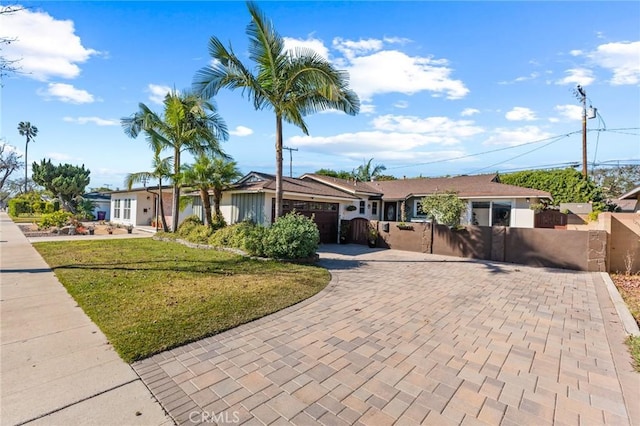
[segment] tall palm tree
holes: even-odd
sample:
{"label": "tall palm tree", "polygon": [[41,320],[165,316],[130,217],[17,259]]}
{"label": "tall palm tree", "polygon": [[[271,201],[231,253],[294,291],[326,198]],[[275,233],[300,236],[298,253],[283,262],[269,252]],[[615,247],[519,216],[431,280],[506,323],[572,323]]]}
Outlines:
{"label": "tall palm tree", "polygon": [[352,176],[357,180],[365,182],[370,181],[377,176],[381,175],[382,171],[386,170],[385,166],[380,164],[372,166],[373,157],[358,167],[352,172]]}
{"label": "tall palm tree", "polygon": [[213,208],[216,216],[221,216],[220,205],[223,190],[225,189],[232,183],[242,176],[236,162],[223,158],[216,157],[212,159],[204,155],[200,155],[194,164],[183,166],[182,179],[183,184],[198,189],[202,202],[205,213],[205,224],[212,227],[212,210],[209,198],[209,190],[213,191]]}
{"label": "tall palm tree", "polygon": [[152,170],[148,172],[138,172],[128,174],[125,179],[125,185],[130,191],[134,183],[145,183],[149,180],[154,179],[158,179],[158,187],[159,207],[162,226],[164,232],[168,232],[168,227],[164,212],[164,207],[162,191],[163,179],[170,179],[173,174],[171,171],[171,167],[172,157],[160,158],[160,151],[156,151],[152,164]]}
{"label": "tall palm tree", "polygon": [[167,94],[163,102],[164,108],[163,114],[159,115],[152,111],[143,103],[139,103],[139,111],[129,117],[121,119],[121,123],[126,134],[135,138],[142,131],[146,133],[148,141],[154,150],[157,148],[173,150],[173,188],[172,231],[177,231],[179,211],[180,182],[178,178],[180,171],[182,152],[188,152],[197,155],[208,153],[226,157],[220,146],[220,141],[228,140],[228,132],[225,122],[217,112],[213,103],[205,100],[199,95],[191,92],[180,92],[173,90]]}
{"label": "tall palm tree", "polygon": [[245,67],[230,47],[226,49],[219,39],[212,37],[209,42],[209,54],[215,61],[210,65],[199,70],[195,75],[193,85],[195,91],[208,98],[216,94],[220,88],[239,89],[247,92],[256,109],[268,108],[275,112],[276,124],[276,194],[275,217],[280,217],[282,210],[282,172],[283,120],[298,127],[307,135],[308,131],[304,118],[308,114],[329,109],[337,109],[354,116],[359,110],[359,100],[356,94],[348,88],[348,72],[337,70],[327,61],[312,50],[304,48],[298,48],[292,51],[285,50],[283,38],[276,32],[272,25],[261,12],[255,3],[248,2],[247,6],[252,19],[246,30],[249,40],[249,56],[256,64],[255,74]]}
{"label": "tall palm tree", "polygon": [[38,128],[27,121],[25,122],[21,121],[18,125],[18,130],[20,135],[25,136],[26,140],[25,149],[25,193],[28,192],[27,183],[27,176],[28,154],[27,156],[29,142],[34,139],[38,132]]}

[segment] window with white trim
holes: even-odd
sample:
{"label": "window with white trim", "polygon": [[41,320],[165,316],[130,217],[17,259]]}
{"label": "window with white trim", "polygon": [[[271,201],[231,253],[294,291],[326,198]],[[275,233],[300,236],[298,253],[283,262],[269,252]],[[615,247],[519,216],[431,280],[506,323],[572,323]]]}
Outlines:
{"label": "window with white trim", "polygon": [[366,202],[362,200],[359,203],[359,213],[361,214],[365,214],[365,212]]}
{"label": "window with white trim", "polygon": [[114,208],[113,217],[116,218],[120,218],[120,211],[121,201],[120,199],[116,199],[115,201],[114,199]]}
{"label": "window with white trim", "polygon": [[416,199],[418,200],[414,200],[414,212],[413,217],[426,217],[426,213],[423,212],[422,209],[421,199]]}
{"label": "window with white trim", "polygon": [[124,200],[123,219],[128,220],[131,218],[131,199],[126,199]]}
{"label": "window with white trim", "polygon": [[372,208],[372,215],[376,215],[377,217],[378,211],[378,205],[377,201],[373,201],[371,204]]}

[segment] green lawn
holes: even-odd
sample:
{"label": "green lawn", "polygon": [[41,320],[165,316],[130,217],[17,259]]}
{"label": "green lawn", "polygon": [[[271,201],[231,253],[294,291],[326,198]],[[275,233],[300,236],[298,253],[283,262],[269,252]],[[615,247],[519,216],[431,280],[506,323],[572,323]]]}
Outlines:
{"label": "green lawn", "polygon": [[224,252],[188,248],[178,243],[157,241],[150,239],[110,240],[50,242],[33,244],[80,306],[101,329],[123,359],[129,362],[223,331],[282,309],[316,294],[328,284],[330,277],[325,269],[315,266],[255,260]]}

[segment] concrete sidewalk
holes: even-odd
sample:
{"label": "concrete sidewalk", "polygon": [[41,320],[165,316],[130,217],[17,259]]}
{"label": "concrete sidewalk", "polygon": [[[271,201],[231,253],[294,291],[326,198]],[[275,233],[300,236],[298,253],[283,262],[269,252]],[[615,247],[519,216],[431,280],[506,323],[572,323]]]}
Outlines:
{"label": "concrete sidewalk", "polygon": [[102,425],[173,425],[173,421],[169,418],[131,367],[121,360],[98,327],[89,319],[70,296],[41,257],[5,212],[0,214],[0,286],[1,400],[0,423],[4,425],[39,424],[48,425],[89,424]]}

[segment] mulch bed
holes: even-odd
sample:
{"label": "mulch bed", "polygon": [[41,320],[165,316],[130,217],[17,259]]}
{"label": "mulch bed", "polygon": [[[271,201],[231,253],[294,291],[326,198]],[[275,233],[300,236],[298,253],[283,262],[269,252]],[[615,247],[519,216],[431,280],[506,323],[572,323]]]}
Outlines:
{"label": "mulch bed", "polygon": [[[60,232],[56,229],[38,229],[37,224],[18,224],[19,228],[27,238],[42,237],[48,237],[71,236],[66,232]],[[109,234],[107,230],[108,225],[104,224],[93,224],[94,228],[94,235],[107,235]],[[120,234],[126,234],[127,230],[124,228],[114,228],[112,233],[115,235]],[[89,235],[88,231],[83,233],[70,234],[80,237],[84,235]],[[89,226],[89,224],[84,224],[85,228]]]}

